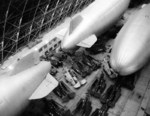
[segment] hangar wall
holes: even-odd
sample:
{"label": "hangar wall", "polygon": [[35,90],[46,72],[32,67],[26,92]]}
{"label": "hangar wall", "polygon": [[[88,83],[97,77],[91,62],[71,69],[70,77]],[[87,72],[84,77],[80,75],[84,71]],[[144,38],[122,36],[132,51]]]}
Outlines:
{"label": "hangar wall", "polygon": [[[19,51],[26,46],[30,47],[29,46],[29,43],[33,42],[34,43],[39,43],[40,37],[41,34],[52,29],[62,22],[66,17],[70,17],[71,16],[90,4],[90,3],[94,1],[95,0],[23,0],[19,1],[15,0],[7,0],[7,3],[2,3],[6,6],[2,6],[0,12],[1,16],[0,21],[0,32],[0,64],[3,64],[4,61],[8,59],[8,57],[14,54]],[[6,0],[2,1],[5,2],[5,1]]]}

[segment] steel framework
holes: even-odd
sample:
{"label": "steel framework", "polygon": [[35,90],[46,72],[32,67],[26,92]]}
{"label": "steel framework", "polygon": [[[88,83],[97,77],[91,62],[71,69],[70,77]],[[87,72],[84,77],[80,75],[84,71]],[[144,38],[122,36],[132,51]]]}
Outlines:
{"label": "steel framework", "polygon": [[[37,2],[38,3],[34,3],[32,7],[28,8],[32,1],[28,0],[24,0],[20,1],[18,7],[15,5],[15,3],[10,0],[10,1],[7,8],[5,12],[4,20],[0,20],[0,29],[2,30],[0,34],[0,62],[1,64],[10,56],[16,53],[30,42],[39,39],[39,35],[40,35],[44,32],[50,29],[52,29],[62,22],[66,17],[69,17],[81,10],[95,0],[36,0]],[[22,9],[19,9],[19,7],[20,5]]]}

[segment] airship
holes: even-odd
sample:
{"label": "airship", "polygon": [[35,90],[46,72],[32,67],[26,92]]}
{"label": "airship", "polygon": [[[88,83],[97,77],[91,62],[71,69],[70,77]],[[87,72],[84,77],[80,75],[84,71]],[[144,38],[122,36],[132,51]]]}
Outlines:
{"label": "airship", "polygon": [[58,83],[49,73],[50,67],[51,69],[51,65],[50,63],[45,61],[41,61],[40,63],[34,66],[20,72],[12,76],[6,76],[8,77],[2,76],[0,79],[0,116],[13,116],[17,115],[26,107],[30,100],[43,98],[44,97],[48,95],[58,84]]}
{"label": "airship", "polygon": [[130,2],[130,0],[96,0],[81,12],[72,18],[70,22],[69,28],[68,28],[62,41],[61,47],[63,51],[73,49],[76,45],[79,46],[90,48],[96,41],[97,40],[97,36],[100,35],[110,28],[122,15],[126,9],[127,9]]}
{"label": "airship", "polygon": [[125,24],[121,29],[114,41],[113,48],[112,46],[112,51],[110,59],[110,63],[113,69],[121,75],[129,75],[137,71],[143,67],[148,60],[150,55],[150,3],[139,10],[129,17],[128,21]]}

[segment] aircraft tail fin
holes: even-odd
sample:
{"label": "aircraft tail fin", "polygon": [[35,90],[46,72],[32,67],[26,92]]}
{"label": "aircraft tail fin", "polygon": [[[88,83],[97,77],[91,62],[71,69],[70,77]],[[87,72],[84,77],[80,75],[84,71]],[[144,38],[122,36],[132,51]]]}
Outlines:
{"label": "aircraft tail fin", "polygon": [[90,48],[97,40],[97,38],[94,34],[88,37],[88,38],[82,41],[78,44],[76,45],[79,46],[87,48]]}
{"label": "aircraft tail fin", "polygon": [[45,97],[55,88],[58,86],[58,82],[52,75],[48,74],[47,75],[46,77],[39,86],[30,97],[29,100],[38,99]]}

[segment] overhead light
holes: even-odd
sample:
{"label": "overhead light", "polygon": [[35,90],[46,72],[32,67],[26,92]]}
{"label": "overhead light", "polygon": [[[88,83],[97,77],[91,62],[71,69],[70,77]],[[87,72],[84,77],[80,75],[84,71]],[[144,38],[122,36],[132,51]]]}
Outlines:
{"label": "overhead light", "polygon": [[15,68],[13,67],[15,66],[12,65],[8,66],[9,71],[10,70],[13,70]]}
{"label": "overhead light", "polygon": [[44,40],[44,43],[48,44],[46,43],[50,42],[48,40]]}
{"label": "overhead light", "polygon": [[140,7],[143,8],[147,5],[145,4],[144,4]]}
{"label": "overhead light", "polygon": [[33,49],[36,51],[38,51],[38,48],[36,47]]}

